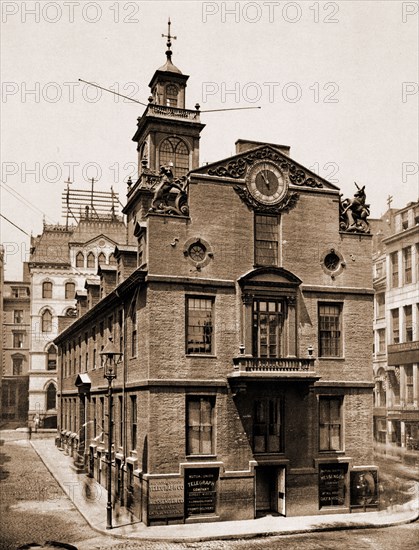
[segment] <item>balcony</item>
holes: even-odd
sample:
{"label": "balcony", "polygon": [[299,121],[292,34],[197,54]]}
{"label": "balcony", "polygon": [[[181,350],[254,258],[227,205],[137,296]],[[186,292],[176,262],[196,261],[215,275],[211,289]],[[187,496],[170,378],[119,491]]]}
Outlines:
{"label": "balcony", "polygon": [[155,104],[149,104],[143,116],[154,116],[166,118],[171,118],[177,120],[188,120],[194,122],[200,122],[200,111],[196,110],[191,110],[174,107]]}
{"label": "balcony", "polygon": [[232,378],[291,380],[296,380],[315,381],[321,377],[316,376],[315,367],[315,357],[301,358],[294,357],[278,358],[264,358],[256,357],[240,356],[233,359],[234,369],[230,376]]}

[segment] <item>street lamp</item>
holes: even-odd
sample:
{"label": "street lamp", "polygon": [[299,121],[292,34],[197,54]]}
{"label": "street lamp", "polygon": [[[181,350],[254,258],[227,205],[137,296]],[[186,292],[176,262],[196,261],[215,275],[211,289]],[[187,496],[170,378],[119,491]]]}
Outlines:
{"label": "street lamp", "polygon": [[106,528],[111,530],[112,526],[112,443],[112,382],[116,377],[116,367],[121,360],[123,354],[119,351],[117,349],[111,337],[103,350],[99,354],[104,358],[104,378],[106,378],[108,382],[108,453],[107,484],[107,523]]}

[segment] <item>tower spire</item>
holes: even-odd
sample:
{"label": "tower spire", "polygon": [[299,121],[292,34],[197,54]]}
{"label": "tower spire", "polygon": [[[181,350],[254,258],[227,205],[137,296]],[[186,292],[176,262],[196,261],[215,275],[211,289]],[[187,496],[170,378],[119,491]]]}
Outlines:
{"label": "tower spire", "polygon": [[166,55],[168,61],[171,61],[172,52],[171,49],[172,44],[171,40],[173,39],[173,40],[177,39],[177,37],[171,35],[171,25],[170,16],[168,19],[168,30],[167,35],[163,34],[162,33],[162,37],[166,37],[167,38],[167,42],[166,44],[167,48]]}

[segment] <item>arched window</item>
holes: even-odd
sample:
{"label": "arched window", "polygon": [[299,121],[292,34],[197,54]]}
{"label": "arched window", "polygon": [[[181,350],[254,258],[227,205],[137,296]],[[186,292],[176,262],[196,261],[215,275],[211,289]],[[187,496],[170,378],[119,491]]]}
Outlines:
{"label": "arched window", "polygon": [[72,301],[75,297],[75,283],[71,282],[67,282],[65,285],[65,299],[72,299]]}
{"label": "arched window", "polygon": [[56,366],[57,360],[56,362],[57,357],[57,353],[55,347],[52,345],[50,345],[47,352],[47,370],[56,370]]}
{"label": "arched window", "polygon": [[82,252],[78,252],[76,256],[76,267],[84,267],[84,255]]}
{"label": "arched window", "polygon": [[52,297],[52,290],[53,286],[52,282],[46,281],[42,283],[42,297],[47,299],[51,299]]}
{"label": "arched window", "polygon": [[52,315],[50,311],[46,309],[42,315],[41,325],[42,323],[42,332],[51,332],[52,330]]}
{"label": "arched window", "polygon": [[166,88],[166,100],[167,106],[177,107],[178,103],[178,89],[175,85],[171,84],[168,84]]}
{"label": "arched window", "polygon": [[95,266],[95,254],[94,256],[93,252],[89,252],[88,256],[87,257],[87,267],[90,268],[94,268]]}
{"label": "arched window", "polygon": [[54,409],[56,409],[56,390],[55,386],[52,382],[48,385],[46,393],[46,406],[47,410]]}
{"label": "arched window", "polygon": [[99,265],[103,265],[106,264],[106,256],[102,251],[98,256],[98,263]]}
{"label": "arched window", "polygon": [[109,264],[112,265],[116,265],[117,262],[116,261],[115,257],[113,253],[111,253],[109,257]]}
{"label": "arched window", "polygon": [[186,174],[189,169],[189,151],[186,145],[181,139],[173,137],[169,137],[162,142],[160,146],[160,165],[166,165],[172,162],[173,164],[173,173],[176,178],[178,178]]}

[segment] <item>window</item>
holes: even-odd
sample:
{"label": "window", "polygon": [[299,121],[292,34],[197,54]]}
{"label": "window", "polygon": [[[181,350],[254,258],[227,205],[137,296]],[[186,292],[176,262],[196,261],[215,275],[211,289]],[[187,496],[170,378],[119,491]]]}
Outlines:
{"label": "window", "polygon": [[168,165],[171,161],[173,164],[173,174],[175,178],[179,178],[187,173],[189,169],[189,151],[185,144],[181,139],[174,137],[169,137],[162,142],[160,146],[160,165]]}
{"label": "window", "polygon": [[414,388],[413,381],[413,367],[414,366],[410,365],[404,367],[405,375],[406,390],[405,399],[406,404],[413,405],[414,403],[413,386]]}
{"label": "window", "polygon": [[131,315],[131,325],[132,329],[131,334],[131,357],[136,357],[137,355],[137,344],[138,346],[137,337],[137,319],[136,310],[134,309]]}
{"label": "window", "polygon": [[253,449],[255,453],[276,452],[282,452],[281,421],[281,402],[279,398],[265,398],[255,400],[254,405],[253,428]]}
{"label": "window", "polygon": [[397,308],[391,310],[391,321],[392,339],[392,343],[394,344],[399,343],[400,339],[399,318],[399,309]]}
{"label": "window", "polygon": [[320,441],[320,451],[337,451],[342,450],[342,420],[341,416],[342,410],[342,398],[338,397],[319,397],[319,419]]}
{"label": "window", "polygon": [[177,107],[178,88],[174,85],[170,84],[166,86],[166,98],[167,106]]}
{"label": "window", "polygon": [[98,265],[105,265],[106,263],[106,257],[104,253],[102,251],[98,256]]}
{"label": "window", "polygon": [[99,438],[102,443],[104,439],[105,423],[105,404],[104,397],[100,397],[100,431]]}
{"label": "window", "polygon": [[14,310],[13,319],[14,317],[14,322],[15,324],[19,324],[23,323],[23,310]]}
{"label": "window", "polygon": [[23,348],[24,345],[25,333],[21,332],[14,332],[13,335],[13,347],[16,348]]}
{"label": "window", "polygon": [[413,333],[412,312],[412,307],[411,305],[403,307],[404,313],[404,342],[412,342],[413,340]]}
{"label": "window", "polygon": [[342,357],[342,332],[341,330],[342,304],[319,304],[319,351],[320,357]]}
{"label": "window", "polygon": [[115,257],[113,253],[111,253],[109,257],[109,264],[115,266],[117,265],[117,262]]}
{"label": "window", "polygon": [[46,309],[42,315],[41,322],[42,328],[42,332],[46,332],[47,333],[52,331],[52,315],[50,311]]}
{"label": "window", "polygon": [[278,230],[278,218],[279,217],[259,214],[255,214],[255,264],[259,266],[277,266],[278,264],[279,245]]}
{"label": "window", "polygon": [[13,375],[17,376],[18,375],[22,375],[23,369],[23,358],[21,357],[15,357],[12,359],[13,371]]}
{"label": "window", "polygon": [[409,222],[408,217],[409,211],[407,210],[401,213],[401,225],[403,230],[407,229],[409,225]]}
{"label": "window", "polygon": [[69,299],[73,300],[75,297],[75,283],[71,282],[67,282],[65,285],[65,299]]}
{"label": "window", "polygon": [[259,300],[255,300],[253,304],[253,355],[257,357],[267,357],[272,358],[281,357],[282,351],[282,339],[284,316],[284,311],[285,303],[281,300],[273,301]]}
{"label": "window", "polygon": [[376,317],[379,318],[384,318],[385,316],[385,294],[386,293],[383,292],[376,294]]}
{"label": "window", "polygon": [[52,297],[52,289],[53,287],[52,282],[50,282],[46,281],[48,282],[43,282],[42,287],[42,298],[47,299],[51,299]]}
{"label": "window", "polygon": [[21,287],[12,287],[12,297],[15,298],[20,298],[27,297],[29,294],[29,292],[27,288]]}
{"label": "window", "polygon": [[131,448],[132,450],[136,450],[137,444],[137,397],[135,396],[131,396]]}
{"label": "window", "polygon": [[97,398],[93,396],[92,401],[93,421],[93,439],[96,439],[97,433]]}
{"label": "window", "polygon": [[47,410],[54,409],[56,408],[56,390],[55,385],[51,382],[48,386],[46,394],[46,398],[47,404],[46,406]]}
{"label": "window", "polygon": [[82,252],[78,252],[76,255],[76,267],[83,268],[84,266],[84,255]]}
{"label": "window", "polygon": [[409,246],[410,247],[403,248],[403,268],[404,280],[404,284],[410,284],[412,281],[412,256],[411,247]]}
{"label": "window", "polygon": [[118,438],[119,446],[122,447],[123,445],[123,429],[124,425],[123,404],[123,398],[121,394],[119,397],[118,395],[118,415],[119,419],[118,430]]}
{"label": "window", "polygon": [[377,330],[378,340],[378,347],[377,352],[378,354],[382,354],[386,352],[386,331],[384,327],[383,329],[379,329]]}
{"label": "window", "polygon": [[187,397],[187,455],[214,454],[214,434],[213,432],[214,420],[215,398],[211,397]]}
{"label": "window", "polygon": [[57,356],[55,347],[52,345],[48,347],[47,360],[47,370],[56,370],[56,366],[57,362],[56,363]]}
{"label": "window", "polygon": [[190,354],[213,354],[213,308],[214,302],[213,298],[189,297],[187,300],[187,345],[186,353]]}
{"label": "window", "polygon": [[89,253],[87,256],[87,268],[95,268],[95,254],[94,256],[93,252],[89,252]]}
{"label": "window", "polygon": [[390,254],[391,270],[391,285],[393,288],[399,286],[399,278],[398,257],[398,252],[393,252],[395,253]]}

